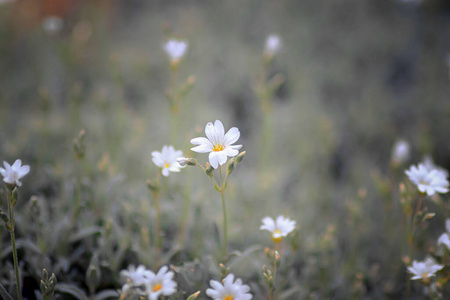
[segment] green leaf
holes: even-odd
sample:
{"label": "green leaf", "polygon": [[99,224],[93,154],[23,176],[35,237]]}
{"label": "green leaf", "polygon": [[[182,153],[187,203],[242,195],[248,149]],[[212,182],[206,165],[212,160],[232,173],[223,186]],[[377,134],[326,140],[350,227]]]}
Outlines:
{"label": "green leaf", "polygon": [[58,292],[67,294],[71,295],[77,299],[80,300],[88,300],[88,298],[84,291],[81,289],[73,285],[62,283],[58,283],[55,287],[55,292]]}
{"label": "green leaf", "polygon": [[70,240],[70,242],[75,242],[79,240],[81,240],[87,237],[98,233],[102,233],[103,229],[100,227],[89,227],[79,231],[72,236]]}
{"label": "green leaf", "polygon": [[117,299],[119,296],[119,295],[118,291],[114,290],[103,290],[95,295],[94,298],[96,300],[101,300],[111,298]]}
{"label": "green leaf", "polygon": [[9,294],[3,286],[4,285],[0,284],[0,293],[1,297],[5,300],[13,300],[12,296]]}

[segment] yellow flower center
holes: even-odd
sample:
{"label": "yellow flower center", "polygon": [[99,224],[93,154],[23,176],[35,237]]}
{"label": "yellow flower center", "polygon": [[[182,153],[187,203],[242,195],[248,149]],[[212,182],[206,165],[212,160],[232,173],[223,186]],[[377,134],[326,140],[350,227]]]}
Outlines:
{"label": "yellow flower center", "polygon": [[154,285],[152,290],[153,292],[157,292],[161,290],[162,288],[162,284],[158,284]]}
{"label": "yellow flower center", "polygon": [[[277,243],[281,241],[282,240],[282,236],[280,236],[275,238],[272,234],[272,238],[275,243]],[[277,229],[277,230],[274,231],[273,234],[281,234],[281,231]]]}
{"label": "yellow flower center", "polygon": [[422,274],[422,276],[424,279],[428,277],[428,273],[426,272]]}
{"label": "yellow flower center", "polygon": [[214,144],[213,151],[216,152],[224,150],[225,146],[221,144],[216,144],[215,146]]}
{"label": "yellow flower center", "polygon": [[234,296],[232,295],[228,295],[230,294],[226,295],[223,297],[223,300],[233,300],[234,298]]}
{"label": "yellow flower center", "polygon": [[169,163],[165,163],[165,168],[169,168],[170,167]]}

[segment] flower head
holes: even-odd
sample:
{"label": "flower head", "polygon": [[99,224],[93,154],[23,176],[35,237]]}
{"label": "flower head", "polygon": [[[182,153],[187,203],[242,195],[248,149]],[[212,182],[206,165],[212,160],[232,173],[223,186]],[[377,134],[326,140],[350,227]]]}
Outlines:
{"label": "flower head", "polygon": [[217,169],[219,165],[222,165],[226,163],[228,157],[232,157],[237,156],[242,145],[232,145],[240,138],[240,133],[238,127],[232,127],[225,135],[224,127],[221,121],[216,120],[214,124],[210,122],[206,124],[205,131],[207,138],[203,137],[193,138],[190,142],[194,145],[198,145],[190,150],[200,153],[209,153],[209,162],[214,169]]}
{"label": "flower head", "polygon": [[263,225],[260,226],[260,230],[267,230],[271,232],[272,234],[272,238],[275,242],[279,242],[291,232],[295,229],[296,221],[291,220],[288,218],[283,217],[285,216],[278,216],[275,222],[271,217],[264,217],[266,218],[262,219]]}
{"label": "flower head", "polygon": [[410,147],[409,143],[405,140],[398,140],[394,145],[392,151],[392,160],[397,163],[402,163],[408,160],[410,156]]}
{"label": "flower head", "polygon": [[177,151],[171,146],[164,145],[161,152],[155,151],[152,152],[152,159],[156,166],[162,168],[162,173],[165,177],[169,176],[169,172],[180,172],[180,168],[184,167],[176,160],[182,156],[182,151],[179,150]]}
{"label": "flower head", "polygon": [[429,197],[437,192],[440,193],[447,193],[448,191],[449,182],[447,181],[446,177],[442,171],[435,169],[429,170],[424,164],[420,163],[418,166],[412,165],[409,170],[405,171],[411,181],[416,184],[420,192],[425,193],[425,191]]}
{"label": "flower head", "polygon": [[429,171],[433,170],[437,170],[441,172],[442,173],[444,177],[448,177],[449,174],[447,170],[435,164],[431,155],[426,155],[423,160],[422,162]]}
{"label": "flower head", "polygon": [[171,60],[174,61],[181,59],[184,55],[188,47],[188,42],[186,41],[179,40],[173,39],[169,39],[171,40],[167,41],[163,48],[168,55]]}
{"label": "flower head", "polygon": [[210,282],[210,286],[213,287],[206,290],[206,294],[211,298],[215,300],[251,300],[253,296],[249,293],[250,289],[249,285],[242,284],[242,280],[238,278],[233,284],[234,279],[234,275],[230,273],[228,276],[223,279],[223,284],[218,281],[212,280]]}
{"label": "flower head", "polygon": [[412,266],[408,267],[408,271],[412,274],[415,275],[410,279],[414,280],[421,279],[425,279],[434,276],[437,271],[441,270],[444,266],[436,264],[436,262],[432,259],[428,257],[424,262],[413,261],[413,262]]}
{"label": "flower head", "polygon": [[64,24],[62,19],[58,17],[54,16],[52,16],[47,18],[43,21],[42,25],[45,31],[49,34],[54,34],[58,32],[60,32],[63,27]]}
{"label": "flower head", "polygon": [[128,293],[132,290],[139,295],[147,297],[150,300],[156,300],[161,295],[168,296],[176,292],[177,283],[172,280],[174,273],[168,270],[168,266],[163,266],[156,274],[152,271],[147,269],[142,264],[136,268],[134,266],[130,266],[128,270],[122,270],[120,273],[121,277],[127,281],[122,288],[122,293]]}
{"label": "flower head", "polygon": [[156,300],[161,295],[167,296],[171,295],[176,292],[177,284],[172,280],[174,273],[170,271],[168,273],[168,266],[164,266],[155,274],[151,272],[150,280],[146,282],[146,287],[148,298],[150,300]]}
{"label": "flower head", "polygon": [[0,173],[3,177],[3,181],[8,184],[15,185],[19,187],[23,184],[19,181],[22,177],[23,177],[28,174],[30,170],[30,166],[26,165],[21,166],[22,163],[20,159],[17,159],[12,166],[10,165],[5,161],[3,163],[5,168],[0,168]]}
{"label": "flower head", "polygon": [[275,54],[280,50],[282,45],[281,38],[277,35],[271,35],[267,37],[265,47],[265,52],[268,54],[274,55]]}

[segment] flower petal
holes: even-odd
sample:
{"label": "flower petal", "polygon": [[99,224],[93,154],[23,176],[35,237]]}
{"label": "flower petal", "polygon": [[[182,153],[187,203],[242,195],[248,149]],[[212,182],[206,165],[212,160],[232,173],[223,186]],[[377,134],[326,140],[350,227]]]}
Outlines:
{"label": "flower petal", "polygon": [[225,135],[224,140],[224,144],[226,145],[230,145],[234,143],[238,140],[240,136],[240,132],[238,128],[236,127],[232,127]]}
{"label": "flower petal", "polygon": [[210,152],[209,157],[209,161],[211,165],[214,169],[217,169],[219,164],[218,152]]}

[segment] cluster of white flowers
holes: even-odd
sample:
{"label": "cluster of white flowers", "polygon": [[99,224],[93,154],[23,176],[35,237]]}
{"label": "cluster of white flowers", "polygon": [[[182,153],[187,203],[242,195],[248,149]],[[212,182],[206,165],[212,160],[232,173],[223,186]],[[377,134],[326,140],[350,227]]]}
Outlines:
{"label": "cluster of white flowers", "polygon": [[122,294],[126,294],[133,292],[149,300],[154,300],[158,299],[160,295],[165,296],[170,296],[176,292],[177,284],[173,279],[174,274],[172,271],[168,271],[168,266],[162,266],[156,274],[152,271],[145,268],[145,266],[141,265],[136,268],[134,266],[130,266],[127,270],[123,270],[119,273],[125,282],[122,288]]}
{"label": "cluster of white flowers", "polygon": [[448,191],[449,183],[447,179],[447,174],[440,169],[433,166],[428,166],[423,163],[419,163],[418,166],[412,165],[409,170],[404,171],[409,178],[418,188],[420,192],[425,193],[430,197],[436,193],[447,193]]}
{"label": "cluster of white flowers", "polygon": [[151,153],[153,157],[152,159],[155,165],[161,168],[161,172],[163,176],[169,176],[169,172],[180,172],[180,168],[184,167],[176,160],[182,157],[182,151],[176,151],[173,146],[164,145],[161,152],[155,151]]}
{"label": "cluster of white flowers", "polygon": [[413,274],[412,280],[422,279],[426,279],[430,277],[435,276],[435,273],[443,268],[445,266],[437,264],[434,260],[428,257],[425,261],[421,262],[417,261],[413,261],[412,266],[408,267],[408,271],[412,274]]}
{"label": "cluster of white flowers", "polygon": [[30,170],[30,166],[26,165],[22,165],[21,159],[17,159],[13,164],[12,166],[10,165],[5,161],[4,160],[3,164],[5,168],[0,168],[0,173],[3,177],[3,181],[8,184],[13,185],[17,185],[15,186],[20,187],[22,184],[20,180],[23,177],[28,174]]}
{"label": "cluster of white flowers", "polygon": [[285,237],[295,229],[296,221],[291,220],[288,218],[283,217],[285,216],[278,216],[276,220],[272,219],[273,218],[267,217],[263,218],[262,221],[263,225],[260,226],[260,230],[267,230],[271,232],[272,234],[272,239],[277,243],[281,241],[283,237]]}
{"label": "cluster of white flowers", "polygon": [[223,280],[223,285],[221,282],[213,280],[210,281],[210,286],[213,287],[206,290],[206,294],[210,297],[215,300],[252,300],[252,294],[248,293],[250,291],[250,287],[242,283],[242,280],[238,278],[234,283],[234,275],[230,273]]}
{"label": "cluster of white flowers", "polygon": [[163,47],[163,48],[169,57],[171,61],[176,61],[182,58],[185,54],[187,50],[188,46],[188,42],[181,40],[171,39],[165,43]]}

